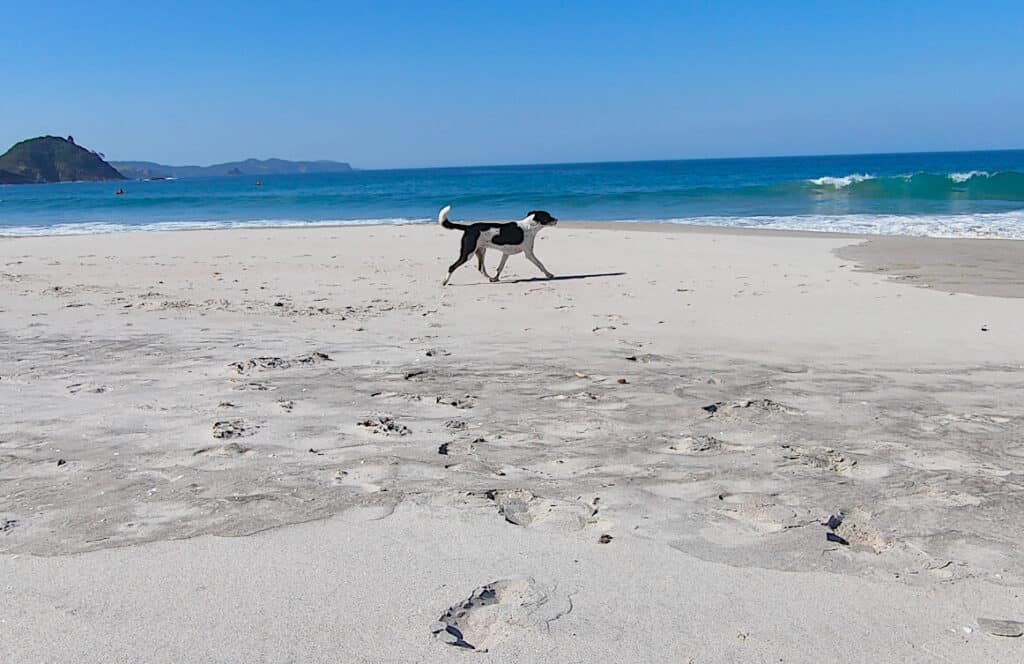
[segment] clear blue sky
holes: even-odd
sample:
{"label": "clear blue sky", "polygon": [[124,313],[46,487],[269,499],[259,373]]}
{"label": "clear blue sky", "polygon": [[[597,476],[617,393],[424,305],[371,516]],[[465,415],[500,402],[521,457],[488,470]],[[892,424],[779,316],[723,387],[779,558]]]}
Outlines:
{"label": "clear blue sky", "polygon": [[1024,147],[1024,1],[679,2],[387,2],[288,3],[171,1],[156,3],[0,0],[0,36],[5,60],[0,75],[0,150],[19,139],[47,133],[75,136],[78,142],[114,158],[202,164],[251,156],[342,159],[364,168],[417,166]]}

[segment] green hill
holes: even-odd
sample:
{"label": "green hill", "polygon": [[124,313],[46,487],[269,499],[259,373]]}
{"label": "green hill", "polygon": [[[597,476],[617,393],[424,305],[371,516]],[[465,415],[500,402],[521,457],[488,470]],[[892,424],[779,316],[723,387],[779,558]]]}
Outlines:
{"label": "green hill", "polygon": [[120,173],[106,162],[98,154],[76,145],[71,138],[44,136],[23,141],[16,144],[0,157],[0,183],[7,184],[42,183],[72,181],[97,181],[125,179]]}

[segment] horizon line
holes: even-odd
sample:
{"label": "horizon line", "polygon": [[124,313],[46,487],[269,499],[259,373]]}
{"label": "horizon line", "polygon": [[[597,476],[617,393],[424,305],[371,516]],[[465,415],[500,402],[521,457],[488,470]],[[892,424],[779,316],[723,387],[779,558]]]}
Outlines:
{"label": "horizon line", "polygon": [[688,162],[760,160],[811,158],[918,155],[953,154],[963,154],[985,152],[1024,152],[1024,147],[1017,148],[937,150],[883,152],[865,152],[802,154],[784,154],[753,156],[713,157],[699,157],[578,161],[524,162],[434,166],[422,166],[363,168],[351,167],[355,171],[412,170],[429,170],[440,169],[544,166],[560,166],[642,163]]}
{"label": "horizon line", "polygon": [[353,166],[353,162],[336,159],[294,159],[278,157],[248,157],[203,165],[193,164],[174,165],[148,159],[107,158],[107,162],[125,162],[150,163],[177,168],[197,167],[202,168],[251,160],[262,161],[274,160],[311,163],[324,162],[347,164],[352,171],[440,170],[447,169],[545,166],[566,166],[643,163],[730,161],[751,160],[777,160],[784,159],[914,155],[963,154],[985,152],[1024,152],[1024,147],[1012,148],[937,150],[900,151],[888,152],[861,152],[798,154],[782,154],[747,156],[715,157],[697,157],[579,161],[556,161],[460,164],[425,166],[394,166],[365,168]]}

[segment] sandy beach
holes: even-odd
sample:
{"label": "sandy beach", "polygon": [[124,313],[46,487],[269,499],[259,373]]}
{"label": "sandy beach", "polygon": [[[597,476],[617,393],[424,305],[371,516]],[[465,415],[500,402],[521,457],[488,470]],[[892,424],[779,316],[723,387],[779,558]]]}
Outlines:
{"label": "sandy beach", "polygon": [[978,619],[1024,621],[1024,305],[1024,243],[1006,240],[941,240],[599,224],[561,224],[540,234],[536,253],[557,278],[548,281],[522,256],[511,257],[502,283],[490,284],[467,265],[442,289],[446,267],[457,256],[458,236],[435,225],[257,229],[0,239],[0,662],[27,662],[1005,662],[1024,661],[1024,639],[992,634],[1016,629]]}

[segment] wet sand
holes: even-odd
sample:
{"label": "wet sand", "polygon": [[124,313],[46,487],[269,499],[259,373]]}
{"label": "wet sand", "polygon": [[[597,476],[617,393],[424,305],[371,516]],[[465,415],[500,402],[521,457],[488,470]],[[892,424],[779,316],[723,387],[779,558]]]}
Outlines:
{"label": "wet sand", "polygon": [[1024,298],[1024,241],[1002,240],[880,237],[842,248],[837,252],[840,257],[855,261],[866,271],[887,275],[893,280],[946,291],[999,297]]}

